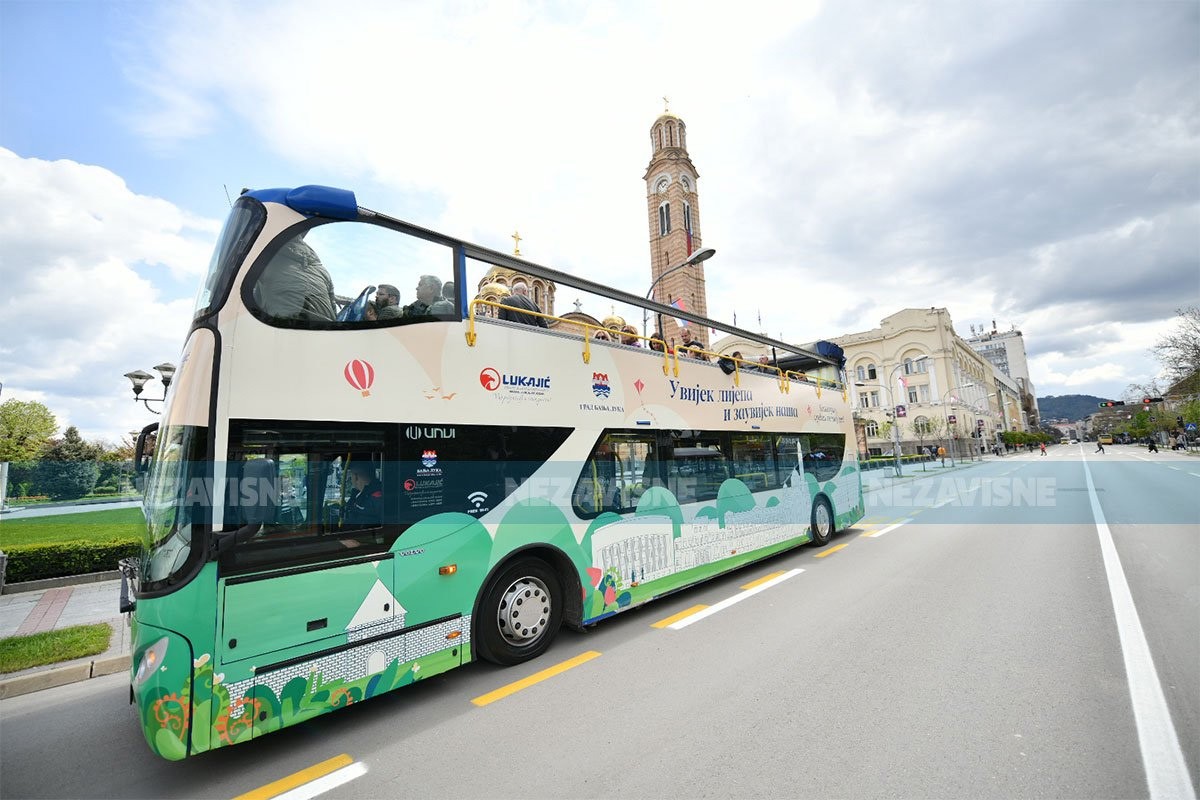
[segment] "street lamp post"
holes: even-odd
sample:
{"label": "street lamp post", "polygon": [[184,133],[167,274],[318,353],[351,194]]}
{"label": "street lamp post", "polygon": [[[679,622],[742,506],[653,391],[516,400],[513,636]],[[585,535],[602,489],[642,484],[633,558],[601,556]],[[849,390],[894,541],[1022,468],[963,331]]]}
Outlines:
{"label": "street lamp post", "polygon": [[177,369],[175,365],[168,362],[164,362],[152,368],[159,372],[163,387],[163,396],[159,398],[147,398],[141,397],[145,384],[154,379],[153,375],[142,370],[136,370],[125,374],[125,377],[129,378],[132,384],[132,389],[135,396],[135,402],[141,401],[150,412],[157,414],[161,413],[150,406],[151,402],[160,403],[165,401],[170,384]]}
{"label": "street lamp post", "polygon": [[[892,410],[892,423],[891,430],[893,442],[893,450],[894,472],[896,477],[902,477],[902,468],[898,422],[898,406],[894,402],[894,396],[892,392],[892,383],[897,372],[905,364],[898,364],[889,372],[888,385],[856,383],[856,386],[874,385],[884,389],[888,394],[888,400]],[[928,355],[922,355],[914,359],[909,363],[917,363],[927,359]]]}
{"label": "street lamp post", "polygon": [[[668,275],[683,268],[696,265],[711,258],[715,253],[715,248],[704,248],[693,253],[686,260],[663,271],[652,283],[646,295],[646,300],[650,299],[656,286]],[[643,308],[643,336],[647,336],[648,310]],[[664,335],[662,329],[662,316],[660,312],[657,316],[658,334]]]}

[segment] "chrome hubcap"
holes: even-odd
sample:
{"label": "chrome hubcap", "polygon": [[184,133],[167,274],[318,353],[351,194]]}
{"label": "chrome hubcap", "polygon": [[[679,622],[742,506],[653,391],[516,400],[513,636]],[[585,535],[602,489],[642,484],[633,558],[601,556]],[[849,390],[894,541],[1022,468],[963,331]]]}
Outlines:
{"label": "chrome hubcap", "polygon": [[815,514],[816,520],[816,526],[818,534],[823,537],[829,535],[831,526],[830,517],[830,513],[828,507],[822,503],[817,506]]}
{"label": "chrome hubcap", "polygon": [[517,579],[503,593],[497,612],[497,622],[499,631],[509,643],[518,646],[526,646],[535,642],[544,632],[549,622],[551,614],[550,594],[548,588],[540,579],[528,576]]}

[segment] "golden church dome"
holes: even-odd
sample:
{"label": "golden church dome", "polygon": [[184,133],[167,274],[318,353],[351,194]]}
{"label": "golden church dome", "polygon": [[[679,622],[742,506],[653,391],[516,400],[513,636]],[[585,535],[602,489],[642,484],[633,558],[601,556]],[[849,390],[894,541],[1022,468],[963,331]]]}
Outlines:
{"label": "golden church dome", "polygon": [[489,282],[479,287],[479,297],[484,297],[488,295],[494,295],[498,297],[504,297],[511,294],[509,288],[497,282]]}
{"label": "golden church dome", "polygon": [[606,328],[615,329],[622,329],[626,324],[625,320],[614,312],[614,313],[604,319],[602,323]]}

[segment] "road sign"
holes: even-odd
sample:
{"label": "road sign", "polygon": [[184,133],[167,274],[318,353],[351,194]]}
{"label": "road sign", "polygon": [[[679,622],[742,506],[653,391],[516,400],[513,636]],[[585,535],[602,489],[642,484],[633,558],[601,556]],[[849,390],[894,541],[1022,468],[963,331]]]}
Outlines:
{"label": "road sign", "polygon": [[895,411],[896,417],[901,418],[906,417],[906,406],[902,405],[897,405]]}
{"label": "road sign", "polygon": [[978,429],[982,429],[986,426],[984,420],[980,419],[981,420],[977,420],[977,427]]}
{"label": "road sign", "polygon": [[1191,432],[1195,432],[1197,429],[1197,425],[1194,423],[1188,423],[1186,427],[1186,431]]}
{"label": "road sign", "polygon": [[953,415],[949,415],[948,420],[949,424],[955,424],[957,420],[955,415],[951,414]]}

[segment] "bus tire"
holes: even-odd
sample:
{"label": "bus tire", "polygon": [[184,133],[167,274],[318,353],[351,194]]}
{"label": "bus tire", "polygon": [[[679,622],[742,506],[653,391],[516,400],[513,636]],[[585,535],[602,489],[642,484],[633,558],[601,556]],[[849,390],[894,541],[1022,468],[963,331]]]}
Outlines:
{"label": "bus tire", "polygon": [[819,495],[814,502],[811,514],[811,523],[812,545],[821,547],[827,544],[835,531],[835,521],[830,502],[825,496]]}
{"label": "bus tire", "polygon": [[482,659],[504,666],[517,664],[539,656],[549,647],[561,624],[564,604],[558,577],[549,565],[537,558],[524,558],[516,561],[504,568],[489,584],[481,604],[476,630],[477,652]]}

